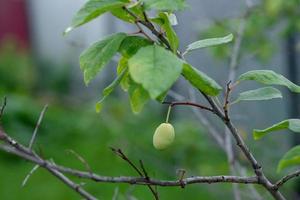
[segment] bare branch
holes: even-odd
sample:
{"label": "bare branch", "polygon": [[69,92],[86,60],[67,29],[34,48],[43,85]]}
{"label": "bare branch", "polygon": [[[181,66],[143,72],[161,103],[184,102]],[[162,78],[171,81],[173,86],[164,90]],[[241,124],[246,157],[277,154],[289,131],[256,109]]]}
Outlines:
{"label": "bare branch", "polygon": [[163,104],[167,104],[171,106],[172,107],[180,105],[189,106],[191,106],[199,108],[205,110],[207,110],[214,113],[213,109],[199,104],[191,102],[163,102]]}
{"label": "bare branch", "polygon": [[88,172],[92,173],[91,167],[90,166],[85,159],[76,152],[75,151],[70,149],[71,150],[67,150],[67,152],[72,154],[73,155],[82,163],[83,163],[87,171],[90,171]]}
{"label": "bare branch", "polygon": [[274,189],[278,189],[285,184],[285,183],[294,178],[296,178],[300,176],[300,170],[298,170],[285,176],[281,179],[275,183],[274,188]]}
{"label": "bare branch", "polygon": [[144,176],[146,179],[150,179],[149,178],[148,174],[145,168],[142,160],[139,160],[141,168],[142,168]]}
{"label": "bare branch", "polygon": [[[140,159],[140,164],[142,168],[142,171],[124,154],[121,149],[119,149],[111,148],[111,150],[124,160],[137,172],[140,176],[147,180],[149,178],[145,169],[142,161]],[[151,192],[156,200],[159,200],[159,196],[156,190],[150,185],[148,185],[148,187]]]}
{"label": "bare branch", "polygon": [[48,167],[46,167],[47,170],[63,182],[68,186],[78,193],[83,197],[88,200],[97,200],[97,198],[93,196],[84,190],[80,185],[76,184],[68,178],[65,176],[60,172],[52,168]]}
{"label": "bare branch", "polygon": [[143,174],[137,166],[123,153],[121,149],[116,149],[112,147],[111,146],[111,150],[117,155],[127,162],[141,177],[145,176]]}
{"label": "bare branch", "polygon": [[43,119],[45,113],[48,107],[48,104],[46,104],[41,112],[37,123],[31,139],[29,145],[29,149],[32,150],[33,145],[35,141],[37,134],[39,128]]}
{"label": "bare branch", "polygon": [[[61,166],[35,156],[34,152],[31,154],[27,154],[27,152],[23,152],[18,148],[13,147],[10,145],[0,145],[0,149],[34,163],[44,168],[51,168],[60,172],[72,175],[76,177],[92,180],[96,182],[117,183],[125,183],[139,185],[146,185],[169,186],[177,186],[181,187],[181,180],[160,180],[151,178],[147,179],[144,177],[128,177],[124,176],[116,177],[102,176],[97,174],[84,171],[77,170]],[[231,176],[221,175],[219,176],[195,176],[183,179],[182,180],[185,185],[193,184],[206,183],[212,184],[213,183],[229,183],[252,184],[259,184],[257,177],[253,176],[249,177]]]}

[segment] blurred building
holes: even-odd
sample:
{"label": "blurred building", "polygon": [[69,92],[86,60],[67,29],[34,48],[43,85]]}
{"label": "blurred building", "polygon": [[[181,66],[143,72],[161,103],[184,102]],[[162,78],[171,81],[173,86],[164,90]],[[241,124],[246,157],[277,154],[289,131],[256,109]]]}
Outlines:
{"label": "blurred building", "polygon": [[28,18],[27,13],[28,15],[27,9],[26,11],[27,6],[25,1],[17,0],[1,0],[0,3],[0,43],[8,39],[13,39],[17,40],[20,45],[26,49],[29,45],[29,27]]}

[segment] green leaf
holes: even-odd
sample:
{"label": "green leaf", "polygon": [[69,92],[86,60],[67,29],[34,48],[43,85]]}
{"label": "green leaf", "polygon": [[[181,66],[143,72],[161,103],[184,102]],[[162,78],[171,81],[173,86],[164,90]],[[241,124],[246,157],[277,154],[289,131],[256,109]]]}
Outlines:
{"label": "green leaf", "polygon": [[238,98],[233,102],[230,104],[234,104],[237,103],[241,101],[250,101],[263,100],[267,100],[277,98],[282,98],[282,95],[280,91],[272,87],[264,87],[262,88],[261,88],[240,93]]}
{"label": "green leaf", "polygon": [[144,38],[139,36],[127,36],[123,41],[120,46],[119,51],[122,55],[124,57],[129,58],[135,54],[136,54],[138,50],[142,47],[148,46],[153,44],[152,42],[147,39]]}
{"label": "green leaf", "polygon": [[299,166],[300,164],[300,145],[294,147],[286,153],[280,161],[278,165],[277,170],[278,173],[284,169],[288,167],[295,166]]}
{"label": "green leaf", "polygon": [[113,92],[120,83],[126,74],[128,70],[128,68],[125,68],[117,78],[108,86],[104,89],[102,93],[103,95],[102,99],[101,100],[97,102],[96,107],[96,111],[99,113],[101,110],[103,106],[103,102],[106,98],[107,97]]}
{"label": "green leaf", "polygon": [[168,91],[166,91],[164,92],[157,97],[156,100],[161,103],[163,103],[168,93]]}
{"label": "green leaf", "polygon": [[181,10],[185,8],[186,6],[185,0],[140,0],[145,3],[144,4],[146,9],[162,10],[165,11],[172,11]]}
{"label": "green leaf", "polygon": [[129,67],[129,71],[130,75],[135,82],[141,84],[145,90],[149,93],[151,98],[155,99],[164,92],[168,90],[172,86],[179,76],[182,70],[182,61],[169,51],[161,47],[156,45],[151,46],[143,47],[133,56],[128,60]]}
{"label": "green leaf", "polygon": [[129,90],[130,102],[131,108],[133,112],[133,113],[137,114],[140,113],[144,106],[148,101],[150,98],[149,94],[148,93],[141,85],[137,84],[132,81],[131,81]]}
{"label": "green leaf", "polygon": [[220,92],[222,89],[222,87],[214,80],[202,72],[198,70],[190,65],[186,63],[183,65],[183,69],[182,74],[185,78],[187,80],[196,88],[198,89],[204,93],[210,96],[217,96]]}
{"label": "green leaf", "polygon": [[300,86],[296,85],[280,74],[275,73],[274,71],[268,70],[252,70],[254,71],[249,71],[243,74],[239,77],[238,81],[253,80],[260,83],[268,85],[279,85],[286,86],[290,90],[293,92],[300,93]]}
{"label": "green leaf", "polygon": [[189,45],[184,53],[185,54],[191,51],[198,49],[214,46],[223,44],[231,42],[233,39],[233,34],[230,34],[224,37],[214,38],[212,38],[206,39],[197,41]]}
{"label": "green leaf", "polygon": [[278,131],[286,129],[288,129],[294,132],[300,133],[300,119],[288,119],[273,125],[273,126],[267,128],[262,130],[254,129],[253,131],[253,135],[255,140],[261,139],[261,138],[269,133],[274,131]]}
{"label": "green leaf", "polygon": [[124,33],[118,33],[108,37],[105,39],[95,43],[83,52],[80,56],[80,66],[84,74],[84,79],[86,84],[88,84],[97,74],[112,58],[117,52],[122,42],[126,36],[126,34]]}
{"label": "green leaf", "polygon": [[103,101],[98,101],[96,104],[96,112],[99,113],[102,111],[103,105]]}
{"label": "green leaf", "polygon": [[66,29],[64,33],[65,34],[66,34],[75,28],[84,24],[96,18],[106,12],[111,11],[117,8],[122,8],[120,7],[124,6],[130,2],[129,0],[90,0],[85,3],[85,4],[75,15],[72,20],[71,26]]}
{"label": "green leaf", "polygon": [[[128,68],[128,59],[124,57],[121,57],[121,59],[119,61],[117,69],[117,74],[120,75],[125,68]],[[129,79],[130,79],[128,70],[127,70],[125,75],[123,77],[120,83],[121,88],[125,91],[128,91],[130,83],[129,85]]]}
{"label": "green leaf", "polygon": [[179,44],[179,40],[176,33],[173,28],[169,19],[169,14],[165,12],[163,12],[159,14],[159,17],[162,19],[163,23],[161,26],[164,30],[166,33],[167,38],[170,44],[171,48],[174,51],[172,52],[176,52],[178,48]]}

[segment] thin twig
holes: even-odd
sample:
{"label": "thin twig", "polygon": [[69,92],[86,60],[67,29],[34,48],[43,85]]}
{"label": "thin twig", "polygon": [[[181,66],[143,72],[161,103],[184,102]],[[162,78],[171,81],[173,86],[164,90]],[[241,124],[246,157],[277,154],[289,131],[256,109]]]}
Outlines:
{"label": "thin twig", "polygon": [[116,149],[112,147],[111,148],[111,149],[114,153],[120,157],[130,165],[142,178],[144,176],[142,172],[127,156],[123,153],[121,149]]}
{"label": "thin twig", "polygon": [[279,188],[287,182],[292,179],[300,176],[300,170],[298,170],[285,176],[281,179],[275,183],[274,188],[277,189]]}
{"label": "thin twig", "polygon": [[[6,144],[7,145],[0,145],[0,148],[3,150],[18,156],[24,159],[32,162],[47,170],[52,174],[71,188],[80,195],[87,200],[97,200],[97,198],[90,194],[81,187],[80,185],[76,184],[68,178],[62,174],[63,172],[59,170],[59,167],[56,167],[56,165],[49,161],[47,161],[38,156],[33,150],[26,147],[20,144],[15,140],[11,138],[7,135],[6,137],[2,139]],[[3,130],[0,129],[0,135]],[[2,133],[6,135],[8,134],[4,133]]]}
{"label": "thin twig", "polygon": [[227,121],[228,119],[228,121],[230,120],[229,117],[228,112],[230,111],[228,110],[229,104],[229,98],[231,90],[231,85],[230,87],[231,81],[229,81],[226,86],[226,90],[225,95],[223,108],[225,117]]}
{"label": "thin twig", "polygon": [[113,194],[112,200],[117,200],[118,198],[119,191],[119,187],[116,187],[114,191],[114,196]]}
{"label": "thin twig", "polygon": [[46,104],[41,112],[37,123],[35,128],[31,139],[29,145],[29,149],[32,150],[33,145],[35,141],[37,134],[39,128],[43,119],[45,113],[48,107],[48,104]]}
{"label": "thin twig", "polygon": [[[116,149],[111,147],[111,150],[128,163],[141,177],[147,179],[145,180],[149,179],[149,178],[145,169],[142,162],[140,160],[140,163],[142,167],[142,171],[123,153],[121,149]],[[148,185],[148,187],[151,192],[156,200],[159,200],[159,196],[156,190],[150,185]]]}
{"label": "thin twig", "polygon": [[148,173],[147,172],[145,168],[142,160],[139,160],[141,168],[143,172],[145,178],[148,179],[149,179]]}
{"label": "thin twig", "polygon": [[189,106],[191,106],[206,110],[211,111],[209,112],[214,112],[213,109],[199,104],[191,102],[163,102],[163,104],[167,104],[171,106],[172,107],[180,105]]}
{"label": "thin twig", "polygon": [[68,151],[67,149],[67,152],[72,154],[73,155],[82,163],[83,163],[84,167],[85,165],[86,170],[90,172],[91,174],[92,172],[91,168],[90,166],[86,160],[76,152],[73,150],[69,149]]}
{"label": "thin twig", "polygon": [[127,8],[125,7],[123,7],[124,10],[136,20],[136,22],[141,24],[146,27],[167,47],[167,49],[171,49],[171,47],[168,41],[164,36],[163,34],[156,30],[154,25],[149,21],[144,21],[141,19]]}
{"label": "thin twig", "polygon": [[187,170],[181,169],[179,171],[179,180],[181,184],[181,188],[185,188],[185,182],[183,181],[186,171]]}
{"label": "thin twig", "polygon": [[[234,85],[230,85],[230,83],[234,82],[236,77],[236,72],[239,66],[238,65],[239,59],[241,52],[241,47],[245,30],[246,26],[246,21],[252,10],[252,0],[246,0],[247,8],[247,9],[244,15],[241,19],[238,29],[236,33],[236,38],[234,42],[233,48],[230,60],[229,67],[228,82],[225,97],[224,103],[224,107],[223,107],[226,119],[229,120],[228,110],[230,105],[229,102],[229,94],[231,89],[233,89]],[[224,142],[227,156],[230,168],[231,174],[235,176],[236,172],[235,165],[239,165],[236,160],[235,158],[234,151],[232,144],[232,140],[231,136],[230,131],[226,126],[225,128],[225,133]],[[241,199],[239,190],[238,185],[234,184],[233,185],[233,191],[235,199],[235,200],[239,200]],[[261,199],[257,191],[256,193],[259,198],[255,198],[257,199]],[[250,190],[254,190],[256,189],[250,186]]]}
{"label": "thin twig", "polygon": [[40,166],[39,165],[35,165],[32,169],[26,176],[22,183],[21,187],[24,187],[28,181],[29,179],[32,175]]}

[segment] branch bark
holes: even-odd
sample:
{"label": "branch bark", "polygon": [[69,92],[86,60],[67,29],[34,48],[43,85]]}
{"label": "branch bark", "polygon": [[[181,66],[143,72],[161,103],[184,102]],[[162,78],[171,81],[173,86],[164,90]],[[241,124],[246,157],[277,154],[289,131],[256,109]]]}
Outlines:
{"label": "branch bark", "polygon": [[[74,169],[69,168],[55,164],[50,161],[40,158],[35,152],[29,153],[29,149],[19,144],[14,141],[14,147],[9,144],[4,145],[0,145],[0,149],[36,164],[43,168],[47,169],[48,171],[53,172],[53,170],[75,176],[75,177],[92,180],[96,182],[117,183],[125,183],[137,185],[146,185],[169,186],[177,186],[181,187],[183,181],[185,185],[201,183],[210,183],[208,184],[217,183],[229,183],[252,184],[258,184],[258,179],[254,176],[250,177],[232,176],[221,175],[219,176],[196,176],[185,178],[181,180],[165,180],[153,179],[149,177],[131,177],[123,176],[117,177],[103,176],[87,171],[82,171]],[[9,141],[13,141],[10,138]]]}
{"label": "branch bark", "polygon": [[275,183],[274,188],[274,189],[278,189],[283,185],[290,180],[299,176],[300,176],[300,170],[298,170],[285,176],[281,179]]}

